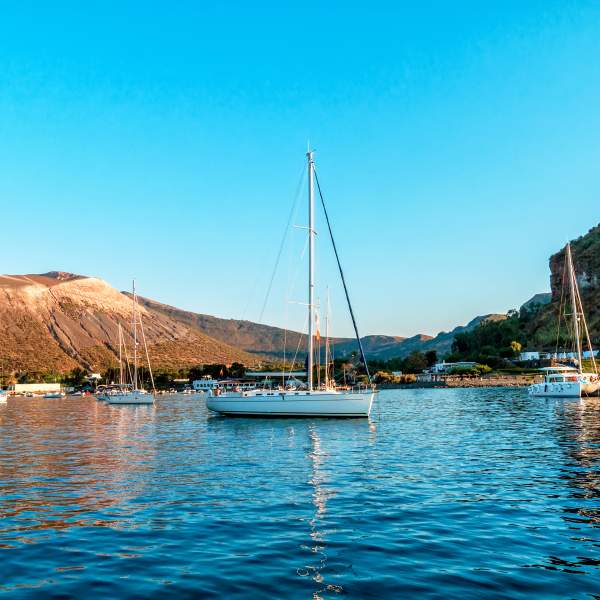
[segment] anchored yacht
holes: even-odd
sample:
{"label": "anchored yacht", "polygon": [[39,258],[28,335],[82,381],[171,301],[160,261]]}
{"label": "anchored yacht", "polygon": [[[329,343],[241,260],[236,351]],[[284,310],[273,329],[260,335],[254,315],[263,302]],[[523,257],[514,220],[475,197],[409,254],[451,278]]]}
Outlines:
{"label": "anchored yacht", "polygon": [[[308,177],[308,248],[309,252],[308,283],[307,385],[305,390],[295,389],[284,389],[280,390],[262,389],[226,392],[221,394],[210,389],[206,407],[213,411],[225,415],[263,416],[268,417],[285,416],[308,417],[368,417],[377,392],[372,385],[346,390],[336,389],[334,382],[326,376],[323,388],[314,382],[315,329],[314,268],[315,251],[314,244],[315,231],[314,226],[314,187],[315,175],[313,153],[310,149],[307,153]],[[357,339],[361,358],[366,370],[369,383],[371,381],[366,360],[350,302],[349,296],[326,209],[317,178],[317,185],[336,259]]]}
{"label": "anchored yacht", "polygon": [[[543,369],[544,377],[543,382],[530,385],[529,394],[533,396],[564,397],[578,397],[595,394],[600,388],[600,379],[591,343],[575,272],[570,244],[567,244],[565,252],[565,274],[568,280],[570,295],[571,312],[563,314],[571,317],[574,352],[577,363],[577,367],[561,366],[548,367]],[[583,357],[582,344],[584,338],[588,346],[592,371],[588,372],[583,372]],[[562,301],[559,313],[559,328],[563,310]]]}
{"label": "anchored yacht", "polygon": [[[137,298],[134,281],[132,292],[132,323],[133,345],[133,373],[130,372],[131,380],[131,384],[125,383],[122,356],[121,352],[125,345],[122,336],[122,330],[119,324],[119,353],[120,381],[119,385],[109,387],[103,394],[101,399],[105,400],[110,404],[154,404],[154,394],[140,387],[140,378],[138,372],[138,325],[140,330],[143,343],[148,364],[148,369],[153,390],[155,394],[154,382],[143,325],[141,318],[137,312]],[[129,371],[129,362],[126,363]]]}
{"label": "anchored yacht", "polygon": [[598,391],[599,387],[599,383],[597,374],[591,373],[581,373],[577,368],[566,366],[555,366],[542,369],[544,376],[543,382],[531,385],[529,391],[530,395],[534,396],[563,397],[580,397],[583,395],[590,395]]}

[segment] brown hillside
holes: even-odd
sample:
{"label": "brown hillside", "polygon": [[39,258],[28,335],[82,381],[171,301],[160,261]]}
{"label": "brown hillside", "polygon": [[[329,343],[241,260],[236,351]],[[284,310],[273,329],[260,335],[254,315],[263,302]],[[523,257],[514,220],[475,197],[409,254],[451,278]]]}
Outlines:
{"label": "brown hillside", "polygon": [[[86,277],[60,272],[52,272],[41,275],[0,276],[0,360],[5,371],[67,371],[77,366],[90,370],[100,370],[116,363],[118,324],[122,325],[126,342],[131,352],[132,340],[129,334],[132,300],[99,278]],[[215,362],[230,363],[236,361],[254,365],[257,358],[220,341],[216,340],[185,324],[143,306],[139,306],[154,368],[182,367]]]}

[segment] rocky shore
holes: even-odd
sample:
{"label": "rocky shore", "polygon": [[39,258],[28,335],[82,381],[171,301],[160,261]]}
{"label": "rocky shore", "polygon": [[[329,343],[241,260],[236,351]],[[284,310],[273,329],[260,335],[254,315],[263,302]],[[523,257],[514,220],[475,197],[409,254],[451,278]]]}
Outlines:
{"label": "rocky shore", "polygon": [[382,389],[393,389],[438,388],[449,387],[458,388],[503,387],[526,387],[542,380],[542,375],[491,375],[482,377],[447,377],[443,381],[427,382],[418,382],[396,385],[392,384],[378,386]]}

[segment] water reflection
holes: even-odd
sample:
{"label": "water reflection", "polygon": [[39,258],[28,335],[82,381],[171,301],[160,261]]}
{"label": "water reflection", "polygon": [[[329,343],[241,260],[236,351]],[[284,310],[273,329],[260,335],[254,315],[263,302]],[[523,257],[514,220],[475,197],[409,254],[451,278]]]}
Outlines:
{"label": "water reflection", "polygon": [[[34,542],[42,538],[46,530],[59,530],[83,526],[118,526],[123,516],[107,515],[109,507],[125,503],[137,494],[151,468],[149,461],[155,452],[151,432],[155,417],[153,407],[112,407],[91,399],[66,398],[62,400],[14,399],[0,417],[2,432],[0,440],[0,537],[3,547]],[[10,427],[5,426],[10,419]]]}
{"label": "water reflection", "polygon": [[380,417],[376,411],[371,420],[235,419],[210,417],[203,401],[171,397],[158,399],[156,407],[113,407],[85,399],[10,401],[0,408],[0,516],[0,591],[25,590],[52,597],[123,597],[196,596],[329,598],[342,594],[349,597],[485,597],[538,598],[591,597],[600,589],[598,507],[600,440],[600,400],[577,402],[532,399],[520,390],[448,390],[382,391]]}
{"label": "water reflection", "polygon": [[[569,494],[562,503],[563,518],[570,530],[571,539],[580,543],[578,556],[548,556],[548,568],[554,569],[558,568],[571,572],[584,572],[577,570],[587,566],[600,566],[598,555],[600,546],[593,531],[600,525],[600,508],[597,501],[600,496],[600,398],[586,398],[575,401],[560,401],[555,407],[557,419],[555,433],[566,459],[560,470],[560,476]],[[592,556],[581,556],[582,551],[586,546]]]}

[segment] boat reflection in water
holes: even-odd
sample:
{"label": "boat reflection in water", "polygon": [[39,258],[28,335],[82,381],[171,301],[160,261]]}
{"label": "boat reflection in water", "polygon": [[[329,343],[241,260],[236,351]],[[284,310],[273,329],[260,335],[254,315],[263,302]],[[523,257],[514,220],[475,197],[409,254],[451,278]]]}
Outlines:
{"label": "boat reflection in water", "polygon": [[[311,498],[313,507],[312,515],[308,522],[310,527],[309,536],[311,541],[309,545],[302,546],[302,550],[310,552],[311,558],[307,564],[297,570],[298,576],[311,578],[314,583],[312,594],[313,599],[318,600],[332,595],[346,593],[341,582],[340,575],[352,568],[350,564],[340,564],[337,556],[332,566],[327,548],[333,543],[331,536],[335,534],[336,529],[333,523],[338,523],[341,516],[332,514],[330,502],[340,494],[342,488],[337,488],[331,478],[336,472],[335,464],[337,457],[324,448],[321,437],[326,433],[320,432],[316,424],[310,424],[307,431],[310,443],[307,455],[310,467],[308,483],[312,488]],[[362,440],[369,445],[375,442],[376,434],[376,425],[370,420],[366,429],[365,422],[356,423],[357,427],[352,427],[353,438],[358,440],[356,435],[359,428],[366,435]]]}
{"label": "boat reflection in water", "polygon": [[563,402],[557,406],[557,428],[556,432],[559,443],[565,454],[565,463],[561,471],[561,477],[571,491],[567,497],[562,500],[563,519],[567,524],[580,544],[584,542],[589,548],[589,556],[582,556],[580,546],[577,555],[569,558],[552,556],[548,557],[551,568],[576,569],[592,565],[600,566],[596,530],[600,522],[600,398],[588,398],[573,402]]}
{"label": "boat reflection in water", "polygon": [[322,599],[321,593],[332,592],[343,592],[342,586],[327,584],[325,580],[325,573],[327,566],[327,544],[323,521],[327,512],[327,501],[336,495],[336,491],[325,486],[325,474],[323,468],[327,455],[322,447],[320,437],[313,424],[308,430],[310,442],[310,449],[308,456],[310,463],[310,477],[308,482],[312,487],[312,501],[314,508],[313,516],[309,521],[311,542],[310,546],[303,547],[312,553],[311,564],[305,566],[297,571],[300,576],[311,577],[317,586],[313,593],[313,599]]}

